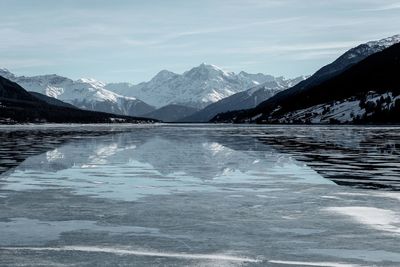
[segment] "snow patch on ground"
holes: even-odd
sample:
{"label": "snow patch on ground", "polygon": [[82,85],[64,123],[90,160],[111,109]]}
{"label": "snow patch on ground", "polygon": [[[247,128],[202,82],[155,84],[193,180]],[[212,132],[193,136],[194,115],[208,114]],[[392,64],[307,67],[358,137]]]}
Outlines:
{"label": "snow patch on ground", "polygon": [[354,220],[359,223],[366,225],[371,228],[382,231],[400,234],[400,215],[390,210],[383,209],[372,207],[331,207],[324,210],[335,213],[351,217]]}
{"label": "snow patch on ground", "polygon": [[[355,97],[351,97],[343,100],[311,106],[311,107],[290,112],[276,118],[273,117],[274,112],[279,111],[279,108],[273,112],[271,117],[275,120],[281,123],[291,123],[298,122],[319,124],[320,123],[325,124],[333,122],[346,123],[350,123],[366,115],[370,115],[373,113],[368,113],[366,109],[361,104],[361,99]],[[400,98],[400,96],[395,96],[390,92],[379,94],[370,91],[366,96],[365,103],[377,105],[378,102],[382,99],[389,99],[389,102],[384,102],[380,105],[382,110],[390,110],[395,106],[395,102]]]}
{"label": "snow patch on ground", "polygon": [[351,122],[355,116],[362,116],[365,112],[365,110],[359,107],[360,101],[358,100],[351,100],[340,102],[338,101],[332,104],[323,104],[310,107],[310,108],[299,110],[285,114],[285,115],[278,119],[280,123],[294,122],[299,120],[304,121],[308,121],[311,123],[329,123],[331,119],[337,120],[342,123]]}

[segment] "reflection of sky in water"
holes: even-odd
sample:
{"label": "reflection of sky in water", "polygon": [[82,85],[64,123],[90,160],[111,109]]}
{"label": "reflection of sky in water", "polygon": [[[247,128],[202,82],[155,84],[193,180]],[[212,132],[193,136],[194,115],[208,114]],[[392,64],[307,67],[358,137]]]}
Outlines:
{"label": "reflection of sky in water", "polygon": [[170,139],[160,137],[150,138],[139,144],[132,144],[131,139],[135,140],[135,135],[123,134],[119,138],[107,139],[103,143],[96,139],[85,143],[83,150],[80,142],[66,145],[56,149],[28,159],[13,171],[6,175],[3,188],[10,190],[25,190],[61,187],[71,189],[76,193],[81,194],[125,200],[134,200],[147,195],[161,195],[186,192],[217,192],[229,189],[233,191],[263,193],[278,185],[282,187],[289,183],[334,184],[305,165],[272,151],[237,151],[216,142],[211,142],[203,138],[197,139],[192,138],[188,140]]}

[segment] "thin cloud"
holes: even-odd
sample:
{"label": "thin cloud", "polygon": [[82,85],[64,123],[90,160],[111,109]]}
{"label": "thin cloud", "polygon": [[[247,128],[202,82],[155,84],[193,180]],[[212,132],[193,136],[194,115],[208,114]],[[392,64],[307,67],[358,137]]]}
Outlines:
{"label": "thin cloud", "polygon": [[364,11],[388,11],[393,10],[400,9],[400,3],[393,3],[391,4],[383,5],[371,8],[368,8],[362,10]]}
{"label": "thin cloud", "polygon": [[291,22],[298,20],[299,20],[304,17],[297,16],[299,17],[292,17],[279,19],[275,19],[245,23],[240,24],[231,26],[221,27],[216,27],[198,30],[197,31],[193,31],[183,32],[176,35],[176,37],[191,35],[197,35],[213,33],[218,33],[230,31],[235,31],[237,30],[249,28],[257,26],[263,26],[273,24],[277,24]]}
{"label": "thin cloud", "polygon": [[276,54],[281,53],[289,53],[305,51],[314,51],[340,49],[350,48],[360,43],[359,41],[346,41],[342,42],[335,42],[313,43],[295,44],[291,45],[283,44],[276,44],[270,45],[266,44],[265,46],[250,47],[242,48],[227,49],[221,53],[231,54],[235,54],[239,53],[244,54],[257,54],[272,53]]}
{"label": "thin cloud", "polygon": [[[0,19],[0,35],[4,37],[0,43],[0,66],[14,68],[19,67],[36,72],[61,71],[66,76],[77,78],[89,68],[93,76],[98,76],[103,80],[135,80],[140,81],[151,76],[160,69],[173,69],[183,71],[192,66],[204,61],[230,67],[237,71],[248,68],[254,71],[270,68],[276,74],[289,76],[311,72],[316,68],[328,62],[331,58],[360,43],[383,38],[395,34],[398,30],[400,20],[395,11],[400,8],[400,2],[395,0],[344,0],[326,1],[304,0],[300,5],[298,0],[245,0],[223,0],[185,1],[157,1],[157,5],[141,1],[124,1],[115,5],[105,1],[96,5],[72,1],[56,1],[50,4],[38,3],[34,0],[26,0],[26,5],[9,0],[6,5],[8,11]],[[293,64],[287,67],[288,62],[298,60],[297,65]],[[381,10],[381,12],[361,12],[368,8],[372,11]],[[56,66],[46,67],[54,61]],[[306,65],[299,60],[308,61]],[[141,73],[133,69],[142,69]],[[178,63],[183,65],[174,67]]]}
{"label": "thin cloud", "polygon": [[204,35],[235,31],[254,27],[259,26],[271,25],[276,24],[287,23],[299,20],[303,17],[288,17],[290,18],[275,19],[260,21],[239,24],[230,26],[218,27],[206,28],[187,31],[175,32],[161,36],[157,39],[150,40],[130,39],[124,39],[122,42],[129,45],[136,46],[141,46],[156,45],[163,44],[176,39],[184,37]]}
{"label": "thin cloud", "polygon": [[290,59],[295,60],[301,61],[304,60],[306,61],[318,59],[330,59],[340,54],[340,51],[333,49],[334,50],[315,51],[309,51],[297,53],[290,55]]}

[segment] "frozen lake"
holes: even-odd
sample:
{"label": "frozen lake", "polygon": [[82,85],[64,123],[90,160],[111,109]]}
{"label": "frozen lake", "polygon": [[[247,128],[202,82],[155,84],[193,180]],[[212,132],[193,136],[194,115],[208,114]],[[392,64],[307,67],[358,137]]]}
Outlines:
{"label": "frozen lake", "polygon": [[326,266],[330,267],[367,266],[400,266],[400,127],[352,127],[290,126],[182,125],[166,125],[72,125],[0,126],[0,266]]}

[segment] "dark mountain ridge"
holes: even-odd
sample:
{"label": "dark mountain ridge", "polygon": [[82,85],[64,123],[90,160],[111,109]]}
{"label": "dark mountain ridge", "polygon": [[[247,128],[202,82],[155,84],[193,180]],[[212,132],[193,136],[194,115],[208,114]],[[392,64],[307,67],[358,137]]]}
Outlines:
{"label": "dark mountain ridge", "polygon": [[65,103],[61,105],[61,101],[57,102],[57,105],[46,102],[44,98],[34,96],[17,84],[1,76],[0,77],[0,123],[22,123],[39,122],[62,123],[107,123],[124,122],[128,123],[151,122],[156,121],[152,119],[124,116],[106,113],[81,110]]}
{"label": "dark mountain ridge", "polygon": [[[380,52],[375,53],[356,63],[336,68],[331,68],[333,63],[335,67],[343,56],[331,64],[321,69],[310,78],[289,89],[277,94],[259,105],[255,109],[219,114],[211,120],[217,122],[253,122],[260,123],[283,122],[290,122],[290,120],[278,120],[286,113],[320,104],[341,100],[352,97],[356,99],[365,101],[368,93],[373,92],[380,94],[389,93],[395,98],[399,94],[400,82],[398,75],[400,71],[399,63],[400,51],[400,44],[396,44]],[[397,100],[393,99],[396,103],[391,106],[394,110],[385,112],[388,122],[398,122],[400,116],[396,115],[399,104]],[[376,114],[367,118],[358,118],[357,122],[375,122],[380,123],[385,121],[381,116]],[[299,123],[308,123],[300,120]]]}

